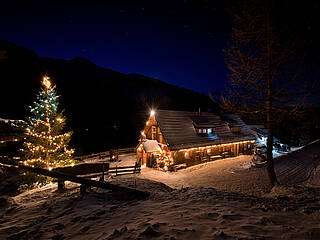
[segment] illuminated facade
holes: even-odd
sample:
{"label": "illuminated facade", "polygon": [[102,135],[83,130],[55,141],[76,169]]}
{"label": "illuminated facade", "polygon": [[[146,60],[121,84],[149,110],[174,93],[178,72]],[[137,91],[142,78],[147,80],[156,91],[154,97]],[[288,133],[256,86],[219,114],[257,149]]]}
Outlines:
{"label": "illuminated facade", "polygon": [[255,141],[255,135],[237,115],[231,114],[216,114],[205,112],[202,113],[181,111],[159,110],[155,112],[152,111],[144,129],[141,133],[140,143],[137,148],[137,161],[146,166],[162,168],[166,170],[169,166],[183,164],[188,166],[218,159],[236,156],[242,154],[251,154],[253,145]]}

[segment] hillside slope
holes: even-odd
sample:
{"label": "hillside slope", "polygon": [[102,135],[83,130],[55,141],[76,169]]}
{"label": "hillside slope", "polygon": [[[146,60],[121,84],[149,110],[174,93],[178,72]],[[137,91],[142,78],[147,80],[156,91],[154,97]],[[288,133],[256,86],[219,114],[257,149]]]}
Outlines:
{"label": "hillside slope", "polygon": [[69,121],[67,126],[74,131],[73,143],[79,154],[106,150],[111,147],[134,146],[150,109],[151,108],[186,110],[196,111],[200,107],[204,110],[219,111],[218,107],[206,96],[202,94],[174,86],[158,80],[137,74],[123,74],[109,69],[105,69],[84,58],[77,58],[70,60],[47,58],[40,58],[32,51],[14,45],[6,41],[0,41],[0,50],[2,58],[0,62],[0,77],[2,86],[0,90],[0,100],[1,118],[24,119],[27,113],[26,106],[31,104],[40,88],[41,75],[48,74],[57,86],[57,91],[61,96],[60,100]]}
{"label": "hillside slope", "polygon": [[274,198],[262,198],[221,191],[211,188],[189,188],[171,189],[163,184],[144,179],[128,178],[118,178],[110,181],[119,184],[134,187],[136,180],[136,187],[141,190],[150,192],[151,196],[144,200],[136,200],[125,193],[114,193],[105,190],[95,189],[83,197],[79,196],[79,188],[76,184],[68,183],[65,193],[59,194],[55,185],[51,185],[25,192],[15,197],[0,198],[0,239],[126,239],[235,239],[319,239],[320,230],[319,225],[319,189],[296,189],[293,196],[281,196]]}

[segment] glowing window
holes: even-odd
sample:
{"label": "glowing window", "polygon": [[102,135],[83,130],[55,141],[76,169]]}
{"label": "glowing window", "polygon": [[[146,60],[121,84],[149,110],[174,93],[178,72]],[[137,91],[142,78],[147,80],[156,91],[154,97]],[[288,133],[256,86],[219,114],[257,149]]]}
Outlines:
{"label": "glowing window", "polygon": [[210,127],[208,130],[207,128],[207,133],[210,134],[212,133],[212,129]]}
{"label": "glowing window", "polygon": [[198,129],[198,133],[202,133],[202,129]]}
{"label": "glowing window", "polygon": [[152,126],[152,133],[156,133],[156,127],[154,126]]}
{"label": "glowing window", "polygon": [[189,158],[189,153],[187,152],[185,152],[184,156],[185,154],[185,158]]}
{"label": "glowing window", "polygon": [[203,133],[206,133],[207,131],[207,129],[203,129]]}

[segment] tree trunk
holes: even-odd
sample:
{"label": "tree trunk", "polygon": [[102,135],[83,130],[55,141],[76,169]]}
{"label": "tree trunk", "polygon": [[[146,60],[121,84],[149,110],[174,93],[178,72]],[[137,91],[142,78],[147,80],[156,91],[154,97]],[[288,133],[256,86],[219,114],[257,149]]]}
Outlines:
{"label": "tree trunk", "polygon": [[267,170],[270,183],[273,188],[275,185],[279,185],[274,168],[273,151],[273,137],[272,128],[269,123],[268,129],[267,148]]}
{"label": "tree trunk", "polygon": [[272,41],[270,21],[270,8],[269,3],[267,0],[266,13],[266,37],[267,63],[266,75],[267,79],[267,97],[266,101],[267,127],[268,134],[267,143],[267,170],[271,186],[274,187],[274,186],[279,184],[279,183],[276,176],[274,168],[273,151],[273,137],[272,114],[272,84],[273,80],[272,71]]}

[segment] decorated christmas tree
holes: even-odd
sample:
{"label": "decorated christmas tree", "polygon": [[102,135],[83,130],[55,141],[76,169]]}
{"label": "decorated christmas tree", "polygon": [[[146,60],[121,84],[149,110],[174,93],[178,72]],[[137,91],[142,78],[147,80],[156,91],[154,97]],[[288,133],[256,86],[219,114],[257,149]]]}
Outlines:
{"label": "decorated christmas tree", "polygon": [[51,84],[49,78],[45,76],[43,79],[41,90],[38,95],[36,100],[30,108],[30,116],[27,121],[27,125],[25,128],[26,139],[23,151],[25,158],[24,164],[30,166],[43,168],[51,170],[53,168],[74,165],[74,160],[72,156],[74,149],[68,149],[68,145],[71,137],[72,132],[63,133],[65,125],[65,119],[62,111],[58,112],[59,101],[59,97],[56,93],[55,86]]}

